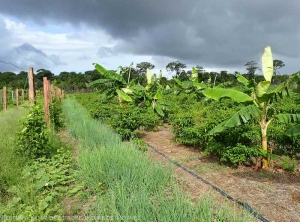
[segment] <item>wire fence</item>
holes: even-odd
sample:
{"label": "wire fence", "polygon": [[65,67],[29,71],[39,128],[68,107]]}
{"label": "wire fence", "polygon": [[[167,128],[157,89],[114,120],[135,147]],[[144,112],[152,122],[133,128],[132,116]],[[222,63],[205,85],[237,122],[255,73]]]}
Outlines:
{"label": "wire fence", "polygon": [[[21,89],[15,90],[17,89],[7,88],[6,91],[6,107],[11,107],[22,104],[26,99],[27,101],[28,95],[28,90]],[[3,96],[3,89],[1,89],[0,92],[0,110],[3,110],[4,97]]]}

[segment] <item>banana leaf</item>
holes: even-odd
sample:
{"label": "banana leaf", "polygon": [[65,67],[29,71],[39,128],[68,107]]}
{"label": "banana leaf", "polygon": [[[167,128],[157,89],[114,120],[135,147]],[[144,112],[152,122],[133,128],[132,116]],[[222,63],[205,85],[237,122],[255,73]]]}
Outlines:
{"label": "banana leaf", "polygon": [[254,118],[259,117],[261,114],[261,110],[257,107],[254,105],[248,105],[250,106],[243,107],[230,118],[222,122],[209,131],[207,135],[213,135],[223,131],[229,128],[235,127],[243,124]]}
{"label": "banana leaf", "polygon": [[121,90],[117,89],[116,91],[118,95],[118,96],[122,98],[122,100],[129,102],[132,102],[132,98],[126,94],[126,93]]}
{"label": "banana leaf", "polygon": [[228,97],[237,102],[246,102],[253,101],[253,98],[246,94],[242,92],[232,89],[214,88],[212,89],[207,89],[203,90],[203,94],[207,97],[215,100],[219,100],[221,98]]}

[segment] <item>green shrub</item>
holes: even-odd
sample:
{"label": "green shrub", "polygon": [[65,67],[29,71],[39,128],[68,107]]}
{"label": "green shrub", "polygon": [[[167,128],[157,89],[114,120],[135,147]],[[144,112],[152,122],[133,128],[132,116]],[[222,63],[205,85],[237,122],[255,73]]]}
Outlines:
{"label": "green shrub", "polygon": [[257,155],[257,147],[260,143],[260,133],[259,128],[254,121],[247,124],[230,129],[213,136],[207,136],[207,132],[221,122],[233,115],[233,114],[238,108],[239,105],[227,99],[223,99],[221,104],[214,101],[202,101],[189,106],[189,110],[182,109],[173,114],[170,119],[173,126],[174,139],[179,142],[188,145],[197,146],[206,153],[218,156],[221,161],[235,164],[246,161],[252,156]]}
{"label": "green shrub", "polygon": [[51,125],[55,131],[59,131],[59,130],[63,129],[64,125],[64,123],[62,113],[62,105],[60,100],[54,98],[52,103],[49,106],[50,115]]}
{"label": "green shrub", "polygon": [[109,125],[113,127],[116,131],[121,136],[123,140],[130,140],[130,139],[135,137],[135,133],[134,131],[139,128],[142,124],[140,120],[141,116],[141,113],[139,108],[133,107],[123,107],[122,109],[118,110],[118,113],[111,117],[108,121]]}
{"label": "green shrub", "polygon": [[163,121],[162,120],[151,108],[149,109],[143,109],[141,110],[141,114],[140,118],[141,126],[145,127],[145,130],[150,131],[155,131],[157,130],[159,125],[161,125]]}
{"label": "green shrub", "polygon": [[179,113],[176,115],[172,115],[171,120],[173,127],[174,139],[179,142],[188,145],[194,145],[199,144],[200,135],[199,131],[195,126],[195,122],[192,115],[189,113],[181,112],[183,113]]}
{"label": "green shrub", "polygon": [[123,104],[122,108],[117,102],[117,100],[107,100],[102,98],[101,94],[94,94],[90,95],[79,95],[75,97],[84,107],[88,109],[92,117],[98,119],[114,128],[117,133],[121,136],[123,140],[130,140],[136,136],[135,130],[140,129],[138,128],[143,127],[147,130],[156,130],[157,128],[162,122],[161,118],[156,115],[153,110],[146,107],[140,107],[133,104]]}
{"label": "green shrub", "polygon": [[260,149],[256,147],[248,147],[239,143],[236,146],[232,147],[228,147],[221,153],[221,157],[220,160],[226,162],[230,162],[236,165],[236,164],[244,162],[248,160],[252,157],[257,157],[262,156],[262,153]]}
{"label": "green shrub", "polygon": [[40,221],[49,221],[49,217],[57,217],[54,221],[64,221],[58,219],[63,217],[62,216],[64,212],[61,202],[64,197],[82,193],[83,187],[83,183],[75,185],[74,183],[78,177],[78,172],[76,169],[71,153],[64,148],[60,148],[57,153],[49,159],[43,157],[30,161],[23,169],[20,176],[20,183],[12,186],[7,190],[11,197],[11,199],[1,208],[0,206],[0,218],[4,215],[13,215],[21,221],[34,221],[38,216]]}
{"label": "green shrub", "polygon": [[[300,136],[297,136],[293,138],[286,135],[285,136],[285,131],[292,127],[294,124],[286,124],[279,123],[276,119],[269,125],[268,130],[268,140],[273,144],[274,148],[273,153],[280,155],[294,156],[295,155],[300,152]],[[300,99],[299,95],[291,94],[291,96],[290,97],[286,97],[278,101],[276,104],[277,109],[275,110],[270,109],[270,112],[285,113],[287,113],[300,114],[300,107],[298,104],[300,103]]]}
{"label": "green shrub", "polygon": [[147,143],[142,139],[136,138],[135,137],[132,141],[135,146],[140,150],[144,152],[148,150],[148,148]]}
{"label": "green shrub", "polygon": [[291,158],[287,156],[283,156],[280,162],[281,165],[284,170],[293,172],[295,169],[297,165],[297,160],[295,158]]}
{"label": "green shrub", "polygon": [[44,113],[40,105],[34,105],[31,110],[29,114],[24,118],[21,124],[21,130],[22,131],[18,132],[17,141],[16,151],[18,154],[26,156],[30,158],[37,158],[45,156],[48,157],[54,152],[50,144],[49,135],[46,125],[44,117]]}

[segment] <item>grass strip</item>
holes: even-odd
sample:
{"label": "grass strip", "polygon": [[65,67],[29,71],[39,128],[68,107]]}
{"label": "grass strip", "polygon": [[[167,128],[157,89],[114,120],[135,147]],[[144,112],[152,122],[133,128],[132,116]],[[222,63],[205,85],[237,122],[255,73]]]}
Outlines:
{"label": "grass strip", "polygon": [[6,199],[6,190],[11,184],[15,184],[18,181],[20,173],[24,164],[24,158],[19,156],[15,155],[14,150],[16,133],[18,129],[19,123],[19,119],[27,113],[29,110],[20,106],[19,108],[11,108],[4,112],[0,112],[0,172],[0,200],[5,201]]}

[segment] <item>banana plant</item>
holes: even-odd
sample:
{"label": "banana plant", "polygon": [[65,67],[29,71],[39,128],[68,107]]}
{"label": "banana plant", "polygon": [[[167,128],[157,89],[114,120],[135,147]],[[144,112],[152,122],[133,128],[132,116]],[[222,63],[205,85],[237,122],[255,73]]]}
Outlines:
{"label": "banana plant", "polygon": [[161,71],[159,76],[157,79],[156,74],[152,75],[149,69],[147,69],[146,73],[147,81],[147,85],[144,87],[138,84],[132,87],[132,88],[134,92],[134,99],[135,101],[139,106],[144,105],[150,108],[161,116],[165,116],[165,112],[167,109],[167,107],[163,100],[163,87],[160,83],[160,80],[162,76],[162,75]]}
{"label": "banana plant", "polygon": [[201,97],[202,93],[202,90],[208,88],[208,87],[209,86],[204,83],[199,83],[198,78],[198,73],[197,71],[193,66],[192,71],[192,75],[189,81],[181,81],[177,78],[174,78],[174,80],[177,84],[179,88],[179,90],[178,94],[180,94],[182,92],[189,94],[192,93],[194,93],[198,96],[196,97]]}
{"label": "banana plant", "polygon": [[130,87],[132,83],[132,81],[130,81],[130,75],[132,64],[130,66],[128,71],[129,71],[128,79],[126,82],[122,75],[120,66],[116,72],[107,70],[102,66],[96,63],[93,64],[96,70],[106,78],[103,79],[99,79],[94,81],[89,84],[89,87],[94,85],[99,84],[103,91],[109,96],[113,96],[117,95],[121,107],[122,101],[131,102],[132,102],[132,99],[130,95],[133,95],[133,91]]}
{"label": "banana plant", "polygon": [[[299,78],[300,72],[293,74],[284,82],[277,86],[272,86],[273,66],[273,61],[271,49],[269,46],[265,48],[262,58],[262,69],[265,80],[258,83],[253,80],[248,80],[241,75],[237,74],[237,80],[241,83],[248,89],[250,89],[250,95],[243,92],[232,89],[216,88],[208,88],[202,91],[206,97],[216,100],[226,97],[230,98],[236,102],[245,104],[245,106],[228,119],[214,127],[207,135],[213,135],[223,131],[228,128],[237,126],[246,123],[252,119],[256,120],[261,129],[261,145],[262,153],[266,155],[263,156],[263,168],[269,168],[269,165],[267,156],[271,155],[272,150],[268,150],[267,135],[267,129],[271,122],[275,119],[280,122],[285,124],[293,122],[300,122],[300,114],[286,114],[276,113],[273,102],[284,95],[284,91],[288,95],[288,89],[295,79]],[[267,111],[272,110],[272,113]]]}

